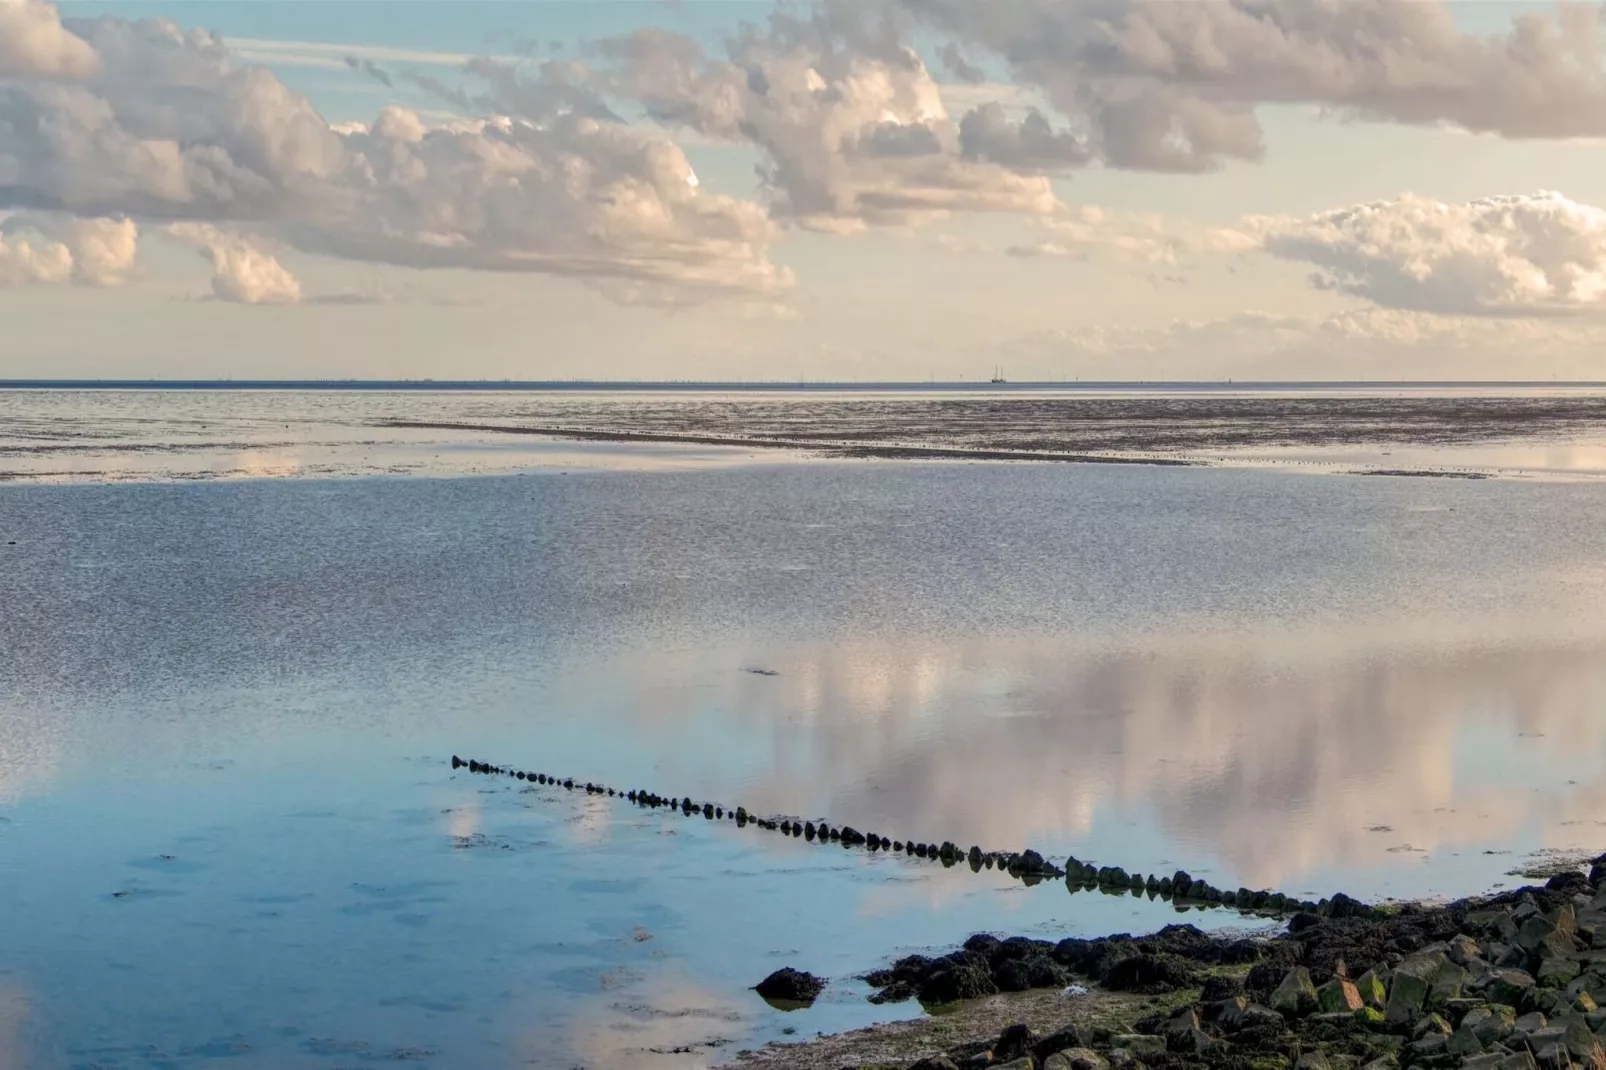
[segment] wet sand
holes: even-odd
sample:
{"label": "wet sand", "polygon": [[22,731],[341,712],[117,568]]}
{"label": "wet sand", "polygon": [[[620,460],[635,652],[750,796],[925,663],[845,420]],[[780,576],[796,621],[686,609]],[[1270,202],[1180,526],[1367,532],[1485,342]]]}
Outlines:
{"label": "wet sand", "polygon": [[[1606,430],[1606,396],[1423,397],[1239,396],[1034,397],[985,395],[961,398],[900,397],[691,399],[672,397],[600,398],[588,404],[572,397],[548,404],[534,398],[517,407],[528,418],[518,426],[502,422],[479,429],[550,433],[555,426],[574,432],[705,438],[727,444],[771,440],[778,444],[808,443],[829,448],[965,448],[1028,453],[1181,452],[1268,447],[1323,446],[1363,444],[1456,445],[1508,438],[1575,435]],[[443,426],[439,424],[401,422],[392,426]]]}
{"label": "wet sand", "polygon": [[467,431],[540,436],[581,441],[663,443],[706,446],[798,450],[809,450],[826,456],[899,459],[1058,461],[1081,463],[1136,463],[1166,466],[1184,466],[1198,462],[1173,458],[1128,456],[1041,450],[894,444],[830,442],[797,439],[711,435],[698,433],[583,429],[554,426],[510,426],[414,421],[393,421],[385,426],[405,429]]}
{"label": "wet sand", "polygon": [[[1259,460],[1301,465],[1312,450],[1375,451],[1375,456],[1335,462],[1336,470],[1365,475],[1481,477],[1489,474],[1486,462],[1469,466],[1455,452],[1517,442],[1531,448],[1572,444],[1606,436],[1606,398],[1595,396],[1432,397],[1272,396],[1155,396],[1128,397],[1022,396],[691,399],[669,395],[538,401],[515,406],[520,419],[477,421],[402,418],[381,421],[382,428],[538,436],[582,441],[657,443],[802,451],[825,457],[1185,465],[1217,465]],[[1387,461],[1395,448],[1435,451],[1432,463]]]}

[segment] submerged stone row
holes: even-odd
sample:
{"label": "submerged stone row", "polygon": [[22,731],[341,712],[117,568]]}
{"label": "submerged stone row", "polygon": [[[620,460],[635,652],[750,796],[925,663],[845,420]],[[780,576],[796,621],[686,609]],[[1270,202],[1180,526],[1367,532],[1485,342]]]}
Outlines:
{"label": "submerged stone row", "polygon": [[1308,913],[1339,917],[1370,916],[1374,910],[1342,893],[1314,902],[1264,890],[1219,889],[1180,870],[1168,877],[1127,872],[1120,867],[1099,867],[1070,856],[1062,869],[1031,848],[1020,852],[986,851],[975,844],[964,850],[948,840],[939,844],[892,838],[826,822],[756,816],[742,806],[732,807],[638,789],[621,790],[592,782],[494,765],[453,755],[452,770],[465,768],[472,774],[509,777],[522,781],[622,799],[645,808],[679,810],[685,817],[699,814],[709,820],[730,821],[743,828],[750,825],[809,841],[891,852],[942,863],[946,868],[965,862],[973,872],[999,870],[1031,886],[1048,879],[1064,879],[1069,892],[1098,890],[1108,894],[1129,894],[1199,907],[1222,907],[1273,915]]}

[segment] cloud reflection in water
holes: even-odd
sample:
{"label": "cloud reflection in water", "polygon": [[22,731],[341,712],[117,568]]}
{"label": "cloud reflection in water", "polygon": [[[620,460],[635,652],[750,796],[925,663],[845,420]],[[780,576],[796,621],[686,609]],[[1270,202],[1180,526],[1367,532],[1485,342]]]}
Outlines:
{"label": "cloud reflection in water", "polygon": [[[1586,635],[1543,634],[1519,621],[1433,628],[1416,620],[1368,628],[1128,638],[1105,643],[1028,640],[926,645],[866,640],[769,652],[777,677],[731,673],[728,656],[649,659],[631,677],[641,689],[619,703],[641,740],[733,733],[755,751],[746,802],[761,809],[828,817],[891,834],[1004,848],[1038,845],[1155,869],[1164,861],[1225,868],[1228,879],[1256,886],[1283,886],[1320,870],[1398,865],[1402,854],[1499,845],[1535,828],[1545,844],[1564,843],[1579,789],[1565,781],[1599,761],[1606,698],[1606,648]],[[1140,819],[1152,822],[1172,849],[1168,859],[1122,855],[1118,826]],[[698,758],[682,753],[677,763],[695,780]]]}

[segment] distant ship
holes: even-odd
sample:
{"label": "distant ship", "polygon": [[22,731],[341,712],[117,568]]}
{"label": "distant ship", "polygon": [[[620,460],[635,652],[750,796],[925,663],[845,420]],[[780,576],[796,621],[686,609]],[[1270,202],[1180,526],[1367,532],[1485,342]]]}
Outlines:
{"label": "distant ship", "polygon": [[1002,376],[1001,366],[997,368],[996,367],[994,376],[990,379],[990,383],[995,384],[1004,384],[1008,381]]}

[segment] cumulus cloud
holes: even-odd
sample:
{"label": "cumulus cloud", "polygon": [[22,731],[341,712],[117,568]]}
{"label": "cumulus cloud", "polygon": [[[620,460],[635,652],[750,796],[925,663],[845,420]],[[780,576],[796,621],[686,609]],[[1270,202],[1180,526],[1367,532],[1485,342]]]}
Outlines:
{"label": "cumulus cloud", "polygon": [[[550,60],[532,73],[499,64],[470,70],[490,85],[489,97],[510,111],[538,121],[557,106],[603,117],[604,99],[640,107],[658,123],[755,146],[775,219],[825,230],[908,223],[951,211],[1056,212],[1050,179],[1090,165],[1184,173],[1210,171],[1230,160],[1258,161],[1266,151],[1257,109],[1266,104],[1312,104],[1353,118],[1455,125],[1517,138],[1606,134],[1606,77],[1595,48],[1599,15],[1583,8],[1520,15],[1505,34],[1486,38],[1459,30],[1444,4],[1427,0],[1226,0],[1209,3],[1149,3],[1142,0],[998,0],[821,0],[801,16],[784,13],[734,32],[716,57],[684,35],[652,28],[597,43],[586,62]],[[990,70],[1005,70],[1036,99],[1024,108],[985,98],[955,117],[922,58],[909,44],[924,38],[954,78],[975,84]]]}
{"label": "cumulus cloud", "polygon": [[57,215],[25,217],[25,224],[61,244],[71,255],[73,279],[83,285],[106,288],[124,285],[134,277],[137,266],[139,228],[132,219],[84,218]]}
{"label": "cumulus cloud", "polygon": [[1040,88],[1076,129],[1085,129],[1092,153],[1111,166],[1181,172],[1209,170],[1229,159],[1256,160],[1264,151],[1256,107],[1265,104],[1307,104],[1330,108],[1352,117],[1411,123],[1443,123],[1518,139],[1606,135],[1606,80],[1598,48],[1600,11],[1589,5],[1564,5],[1551,14],[1532,10],[1519,15],[1505,34],[1485,37],[1458,29],[1446,4],[1431,0],[1238,0],[1203,3],[1150,3],[1143,0],[994,0],[887,0],[911,22],[960,42],[970,56],[995,56],[1024,84]]}
{"label": "cumulus cloud", "polygon": [[[949,117],[939,86],[919,55],[887,29],[844,21],[843,8],[832,8],[806,20],[777,14],[763,27],[747,27],[727,42],[725,58],[708,56],[698,41],[654,28],[599,43],[600,68],[583,70],[583,79],[614,97],[637,102],[652,119],[667,126],[755,146],[761,156],[760,172],[774,218],[823,231],[852,231],[867,225],[905,225],[955,211],[1051,212],[1059,206],[1051,186],[1035,167],[1014,169],[963,147],[960,126]],[[1024,135],[1003,122],[971,136],[991,135],[988,146],[1012,134],[1015,154],[1045,156],[1066,151],[1033,127]],[[501,91],[501,99],[527,110],[550,98],[552,90],[523,82]]]}
{"label": "cumulus cloud", "polygon": [[0,0],[0,77],[83,77],[94,73],[98,63],[94,48],[64,28],[55,7],[30,0]]}
{"label": "cumulus cloud", "polygon": [[1110,257],[1140,264],[1174,267],[1200,255],[1262,253],[1312,267],[1311,282],[1315,287],[1366,299],[1380,308],[1453,317],[1558,315],[1606,311],[1606,209],[1576,202],[1556,192],[1495,196],[1460,204],[1413,195],[1330,210],[1309,217],[1251,216],[1225,227],[1208,227],[1161,215],[1114,211],[1091,205],[1074,206],[1038,222],[1043,238],[1005,249],[1012,256]]}
{"label": "cumulus cloud", "polygon": [[204,223],[174,223],[165,228],[169,235],[199,250],[211,262],[213,295],[220,300],[248,305],[268,304],[291,305],[299,303],[302,295],[300,281],[273,256],[250,238]]}
{"label": "cumulus cloud", "polygon": [[1278,218],[1246,221],[1246,227],[1259,232],[1265,249],[1275,256],[1314,265],[1316,285],[1368,299],[1383,307],[1456,315],[1529,315],[1606,310],[1606,210],[1571,200],[1557,193],[1492,197],[1457,205],[1415,195],[1339,209],[1304,219]]}
{"label": "cumulus cloud", "polygon": [[[474,117],[427,127],[414,112],[391,106],[372,123],[333,125],[268,71],[242,63],[217,36],[160,20],[63,19],[46,0],[0,0],[0,209],[58,220],[55,230],[8,242],[11,277],[44,280],[69,258],[68,280],[114,286],[134,273],[139,225],[194,224],[229,299],[284,299],[291,290],[269,247],[415,267],[540,273],[584,280],[622,301],[674,304],[731,296],[768,301],[793,283],[769,255],[784,225],[841,233],[968,212],[1019,212],[1044,221],[1044,240],[1011,248],[1016,255],[1082,255],[1097,250],[1149,265],[1173,265],[1193,254],[1258,249],[1314,267],[1321,285],[1390,307],[1453,314],[1532,314],[1593,309],[1604,291],[1597,210],[1550,195],[1451,206],[1407,198],[1300,219],[1256,220],[1231,229],[1188,228],[1154,218],[1063,207],[1050,181],[1091,165],[1194,173],[1264,153],[1257,108],[1267,104],[1312,104],[1353,118],[1452,125],[1514,137],[1606,136],[1606,79],[1596,47],[1599,15],[1592,7],[1524,14],[1488,38],[1459,30],[1442,4],[1416,0],[1220,0],[1210,3],[1150,3],[1139,0],[829,0],[735,29],[716,51],[680,34],[648,28],[587,46],[581,59],[466,59],[461,87],[380,68],[363,52],[328,54],[375,81],[427,87]],[[668,131],[756,149],[763,197],[751,200],[708,193]],[[941,86],[910,42],[919,40],[963,86]],[[1014,86],[983,84],[1008,72]]]}
{"label": "cumulus cloud", "polygon": [[[210,225],[222,232],[252,231],[311,252],[412,266],[543,273],[585,279],[627,300],[676,303],[716,296],[773,295],[791,282],[767,257],[775,228],[758,203],[704,193],[682,151],[669,140],[582,112],[575,95],[536,118],[491,117],[428,130],[413,112],[391,107],[367,128],[333,128],[307,101],[263,69],[240,65],[211,33],[158,20],[134,22],[108,17],[63,23],[43,0],[0,0],[5,27],[32,27],[31,37],[0,37],[4,69],[18,74],[0,81],[0,208]],[[290,289],[260,260],[216,241],[224,295],[284,299]]]}
{"label": "cumulus cloud", "polygon": [[131,280],[136,271],[139,233],[137,225],[130,219],[97,219],[45,214],[20,214],[0,219],[0,285],[18,285],[26,283],[73,283],[96,287],[118,287]]}
{"label": "cumulus cloud", "polygon": [[63,244],[53,242],[37,243],[24,240],[9,240],[0,233],[0,286],[16,286],[34,283],[61,283],[69,280],[72,273],[72,260],[70,252]]}

